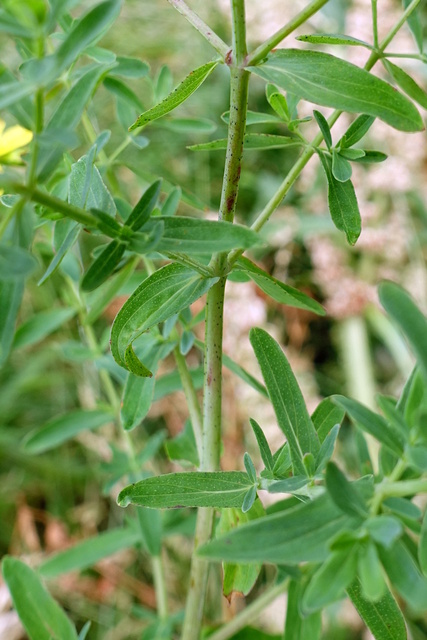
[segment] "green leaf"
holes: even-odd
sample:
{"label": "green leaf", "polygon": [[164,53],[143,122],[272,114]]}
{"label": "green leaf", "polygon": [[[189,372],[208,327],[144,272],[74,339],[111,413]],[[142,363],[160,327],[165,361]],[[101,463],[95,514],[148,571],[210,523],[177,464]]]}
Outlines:
{"label": "green leaf", "polygon": [[215,68],[219,63],[219,61],[214,61],[203,65],[190,73],[170,94],[159,103],[139,116],[135,123],[129,129],[129,131],[145,126],[152,121],[162,117],[173,110],[194,93]]}
{"label": "green leaf", "polygon": [[303,616],[301,612],[302,611],[301,602],[303,594],[303,586],[302,581],[298,582],[291,580],[289,585],[287,603],[285,628],[283,640],[316,640],[320,640],[321,636],[322,624],[320,612],[316,612],[308,616]]}
{"label": "green leaf", "polygon": [[256,486],[251,486],[247,491],[243,499],[241,510],[242,510],[242,513],[247,513],[252,507],[257,497],[257,490]]}
{"label": "green leaf", "polygon": [[402,534],[403,532],[402,524],[397,518],[387,515],[381,514],[381,515],[370,517],[364,524],[372,539],[379,544],[389,549]]}
{"label": "green leaf", "polygon": [[174,473],[145,479],[127,487],[121,491],[117,499],[119,506],[125,507],[131,504],[153,508],[194,507],[241,508],[244,497],[251,484],[246,473],[240,472],[194,472],[190,473]]}
{"label": "green leaf", "polygon": [[340,427],[340,424],[336,424],[331,430],[324,440],[317,455],[315,462],[315,474],[321,473],[332,456],[334,450]]}
{"label": "green leaf", "polygon": [[186,268],[176,264],[169,264],[145,279],[125,303],[117,315],[112,328],[111,339],[111,349],[116,362],[125,368],[125,352],[129,344],[145,331],[170,317],[187,307],[200,297],[216,282],[218,278],[205,279]]}
{"label": "green leaf", "polygon": [[340,154],[340,152],[336,149],[332,149],[332,173],[335,179],[341,182],[347,182],[351,177],[352,173],[352,169],[350,164],[346,158]]}
{"label": "green leaf", "polygon": [[126,220],[126,225],[134,231],[138,231],[149,219],[150,215],[155,207],[160,193],[161,185],[162,180],[157,180],[147,188],[147,189],[143,194],[138,202],[132,210],[129,216]]}
{"label": "green leaf", "polygon": [[14,336],[16,319],[19,311],[24,291],[24,282],[21,280],[6,282],[0,280],[0,366],[4,363],[8,357]]}
{"label": "green leaf", "polygon": [[116,76],[121,76],[127,78],[140,78],[146,76],[149,72],[149,65],[138,58],[122,56],[117,56],[116,60],[117,64],[109,73],[111,75]]}
{"label": "green leaf", "polygon": [[328,495],[325,494],[307,503],[301,503],[284,511],[262,518],[205,545],[198,550],[198,554],[206,558],[228,560],[234,562],[264,562],[295,565],[301,562],[323,562],[330,554],[329,545],[333,537],[343,530],[356,528],[360,523],[360,519],[350,518],[334,505]]}
{"label": "green leaf", "polygon": [[[283,119],[271,114],[264,113],[248,110],[246,124],[247,126],[259,124],[273,124],[283,122]],[[229,124],[230,118],[230,111],[226,111],[221,115],[221,119],[227,124]]]}
{"label": "green leaf", "polygon": [[426,339],[427,331],[427,320],[421,312],[409,294],[396,284],[391,282],[385,282],[380,284],[379,289],[379,295],[381,303],[387,312],[391,317],[399,326],[407,338],[416,356],[421,369],[424,375],[425,380],[427,380],[427,343]]}
{"label": "green leaf", "polygon": [[318,435],[320,443],[322,444],[335,425],[341,425],[346,412],[342,407],[336,405],[333,400],[334,396],[323,399],[313,413],[311,417],[313,423]]}
{"label": "green leaf", "polygon": [[[407,23],[410,29],[421,54],[423,51],[423,27],[420,18],[419,11],[415,10],[411,14],[407,19]],[[404,9],[407,9],[411,2],[411,0],[403,0],[402,3]]]}
{"label": "green leaf", "polygon": [[18,327],[14,337],[13,348],[21,348],[30,346],[36,344],[61,327],[76,314],[76,310],[71,308],[59,308],[48,311],[41,312],[30,318]]}
{"label": "green leaf", "polygon": [[346,589],[348,595],[359,614],[361,618],[372,633],[376,640],[407,640],[407,635],[405,622],[402,614],[396,602],[387,587],[383,596],[376,602],[369,601],[362,595],[362,588],[359,579],[357,577]]}
{"label": "green leaf", "polygon": [[127,248],[130,251],[144,255],[152,251],[157,248],[164,232],[164,225],[163,221],[159,221],[157,217],[155,222],[153,219],[152,223],[145,225],[145,232],[133,232],[129,240]]}
{"label": "green leaf", "polygon": [[71,439],[81,432],[98,428],[112,421],[114,416],[110,411],[96,410],[82,410],[78,409],[58,417],[51,420],[41,427],[37,427],[28,434],[24,441],[23,448],[26,453],[33,454],[38,454],[51,449]]}
{"label": "green leaf", "polygon": [[331,150],[332,144],[332,138],[330,128],[328,123],[326,119],[323,114],[314,109],[313,114],[316,120],[325,142],[329,150]]}
{"label": "green leaf", "polygon": [[368,543],[359,549],[358,560],[358,573],[362,589],[363,596],[368,600],[376,602],[384,595],[386,585],[384,579],[381,565],[374,542],[368,541]]}
{"label": "green leaf", "polygon": [[262,460],[265,466],[265,468],[272,472],[273,470],[274,462],[272,454],[266,438],[261,428],[256,421],[250,418],[250,423],[257,441]]}
{"label": "green leaf", "polygon": [[9,589],[14,605],[22,623],[31,640],[77,640],[77,633],[69,619],[61,608],[46,590],[37,574],[29,567],[18,559],[7,555],[3,560],[2,567],[3,577]]}
{"label": "green leaf", "polygon": [[180,201],[182,196],[182,191],[180,187],[174,187],[170,192],[166,199],[162,205],[161,209],[162,213],[162,216],[173,216],[176,212]]}
{"label": "green leaf", "polygon": [[163,236],[155,249],[159,252],[174,252],[198,254],[210,254],[221,251],[228,251],[235,248],[245,249],[261,243],[261,238],[257,233],[243,226],[223,221],[214,221],[180,216],[172,217],[155,217],[155,220],[163,222],[164,226]]}
{"label": "green leaf", "polygon": [[378,163],[382,162],[386,160],[388,156],[384,153],[379,151],[373,150],[366,150],[363,156],[357,158],[353,158],[354,162],[362,163],[363,164]]}
{"label": "green leaf", "polygon": [[332,552],[330,556],[314,575],[311,580],[304,594],[302,601],[302,608],[304,613],[310,613],[321,609],[334,602],[344,596],[345,589],[354,578],[357,570],[357,548],[351,548]]}
{"label": "green leaf", "polygon": [[375,413],[360,403],[355,400],[339,396],[335,396],[333,401],[345,409],[353,421],[357,423],[360,428],[374,437],[392,452],[400,457],[403,452],[403,444],[399,434],[395,432],[383,417]]}
{"label": "green leaf", "polygon": [[[134,112],[137,112],[143,108],[142,104],[138,96],[122,81],[109,76],[103,79],[103,83],[106,89],[116,97],[117,103],[117,110],[120,123],[127,125],[127,120],[124,124],[120,118],[120,108],[122,104],[128,109],[134,118]],[[125,130],[128,128],[126,125]]]}
{"label": "green leaf", "polygon": [[348,160],[353,161],[357,161],[364,157],[367,153],[365,151],[361,149],[345,148],[339,148],[339,155]]}
{"label": "green leaf", "polygon": [[392,398],[378,394],[376,397],[376,402],[386,418],[392,426],[400,435],[405,442],[409,442],[410,431],[403,415],[396,405],[396,401]]}
{"label": "green leaf", "polygon": [[187,420],[182,431],[172,439],[167,441],[165,444],[165,450],[170,460],[178,462],[183,466],[189,463],[193,466],[198,467],[200,463],[193,429],[190,421]]}
{"label": "green leaf", "polygon": [[249,454],[246,452],[244,455],[244,465],[250,481],[254,483],[254,484],[257,483],[257,475],[255,467],[253,462]]}
{"label": "green leaf", "polygon": [[40,280],[39,279],[38,285],[40,286],[54,273],[61,263],[64,257],[76,242],[80,232],[80,225],[70,220],[58,220],[55,225],[55,233],[57,228],[62,223],[66,223],[62,226],[68,225],[66,227],[68,231],[62,243],[58,248],[54,257]]}
{"label": "green leaf", "polygon": [[16,37],[29,38],[33,38],[33,32],[22,24],[11,15],[4,10],[0,8],[0,32],[9,34]]}
{"label": "green leaf", "polygon": [[24,279],[33,273],[38,264],[35,258],[25,249],[17,245],[13,246],[2,244],[0,244],[0,280],[4,282],[8,282],[16,280]]}
{"label": "green leaf", "polygon": [[291,117],[288,105],[285,97],[281,94],[279,89],[274,85],[270,84],[266,84],[266,96],[269,103],[272,108],[278,115],[281,120],[287,123],[290,121]]}
{"label": "green leaf", "polygon": [[374,122],[375,121],[375,117],[364,114],[362,114],[355,119],[346,132],[339,141],[338,145],[342,148],[347,148],[351,147],[363,138]]}
{"label": "green leaf", "polygon": [[54,55],[56,63],[55,73],[59,73],[60,71],[69,67],[84,50],[84,49],[98,40],[112,23],[119,13],[121,3],[116,0],[107,0],[97,5],[81,18],[75,22],[72,28]]}
{"label": "green leaf", "polygon": [[325,171],[328,183],[328,203],[331,217],[337,229],[345,232],[348,243],[354,246],[361,232],[361,218],[354,188],[351,181],[341,182],[335,179],[332,169],[332,163],[330,157],[319,151],[319,157]]}
{"label": "green leaf", "polygon": [[420,537],[418,549],[418,558],[420,566],[424,576],[427,576],[427,510],[423,517]]}
{"label": "green leaf", "polygon": [[300,291],[282,282],[270,275],[248,259],[244,257],[240,257],[233,271],[241,270],[249,276],[262,291],[278,302],[290,306],[304,309],[320,315],[325,315],[325,311],[319,303]]}
{"label": "green leaf", "polygon": [[92,291],[100,286],[114,271],[120,262],[124,254],[126,248],[125,244],[117,240],[112,240],[102,251],[91,265],[84,275],[81,284],[82,291],[88,292]]}
{"label": "green leaf", "polygon": [[357,488],[354,483],[349,482],[343,472],[332,462],[328,462],[326,470],[326,486],[328,491],[336,505],[344,512],[353,516],[366,517],[368,514],[365,503]]}
{"label": "green leaf", "polygon": [[[295,146],[301,146],[302,142],[296,138],[288,136],[268,134],[244,134],[244,150],[253,150],[274,149]],[[224,138],[208,142],[188,146],[187,149],[195,151],[201,151],[206,150],[210,151],[217,150],[225,150],[227,147],[227,138]]]}
{"label": "green leaf", "polygon": [[274,408],[279,425],[286,437],[289,444],[294,472],[294,474],[307,475],[303,460],[304,454],[310,452],[316,455],[319,449],[318,438],[309,416],[298,384],[287,360],[278,343],[263,330],[257,328],[250,331],[250,340],[262,372],[268,392]]}
{"label": "green leaf", "polygon": [[[246,595],[251,591],[263,566],[259,563],[247,564],[224,563],[223,570],[223,592],[225,597],[230,601],[234,593]],[[252,508],[246,512],[236,509],[223,509],[221,512],[221,517],[215,532],[216,536],[224,535],[251,521],[264,516],[265,512],[261,502],[257,499]]]}
{"label": "green leaf", "polygon": [[387,71],[389,72],[398,86],[411,98],[420,104],[425,109],[427,109],[427,93],[402,69],[383,57],[382,62]]}
{"label": "green leaf", "polygon": [[372,50],[372,46],[365,42],[359,39],[350,36],[338,34],[331,34],[323,33],[321,34],[314,34],[297,36],[295,39],[304,42],[308,42],[314,44],[338,45],[347,46],[362,46]]}
{"label": "green leaf", "polygon": [[423,129],[423,123],[420,115],[414,105],[406,98],[394,90],[390,85],[357,66],[328,54],[313,51],[293,49],[282,49],[270,54],[265,62],[255,67],[249,67],[250,71],[294,94],[313,103],[353,113],[361,113],[377,117],[399,130],[406,131],[419,131]]}
{"label": "green leaf", "polygon": [[427,578],[422,575],[412,555],[405,544],[401,541],[397,541],[390,550],[379,547],[379,552],[380,558],[392,585],[413,610],[418,613],[426,612],[427,608]]}
{"label": "green leaf", "polygon": [[96,209],[108,214],[112,217],[116,214],[116,208],[115,203],[104,182],[97,167],[93,165],[93,161],[88,154],[80,158],[77,162],[72,165],[69,180],[69,202],[79,207],[88,209]]}
{"label": "green leaf", "polygon": [[140,533],[136,527],[132,527],[126,526],[99,533],[95,536],[84,540],[63,551],[55,554],[43,561],[38,570],[41,575],[50,578],[54,578],[72,571],[83,570],[88,568],[94,565],[101,560],[110,556],[124,549],[131,548],[140,541]]}
{"label": "green leaf", "polygon": [[78,638],[78,640],[86,640],[88,632],[89,632],[91,625],[91,621],[87,621],[80,631]]}

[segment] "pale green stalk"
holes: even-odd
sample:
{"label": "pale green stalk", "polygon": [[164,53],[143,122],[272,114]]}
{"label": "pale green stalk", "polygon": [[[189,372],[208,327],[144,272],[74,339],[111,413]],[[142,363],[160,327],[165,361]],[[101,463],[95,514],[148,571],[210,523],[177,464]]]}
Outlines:
{"label": "pale green stalk", "polygon": [[249,55],[247,59],[246,66],[252,66],[257,64],[263,60],[273,48],[294,31],[298,27],[303,24],[326,4],[329,0],[313,0],[312,2],[286,24],[252,52]]}
{"label": "pale green stalk", "polygon": [[174,350],[174,356],[186,399],[191,422],[195,437],[199,459],[200,461],[202,459],[203,437],[203,422],[202,415],[196,391],[185,358],[180,351],[178,345]]}
{"label": "pale green stalk", "polygon": [[222,57],[226,56],[230,48],[193,10],[182,0],[167,0],[179,13],[185,17],[188,21],[212,46]]}
{"label": "pale green stalk", "polygon": [[373,38],[374,48],[378,48],[379,43],[378,36],[378,26],[377,5],[377,0],[371,0],[372,15],[373,31]]}
{"label": "pale green stalk", "polygon": [[[227,61],[230,67],[230,117],[227,148],[220,209],[218,219],[233,222],[236,205],[240,175],[246,119],[249,73],[242,68],[247,53],[244,5],[244,0],[231,0],[233,35],[233,50]],[[226,278],[222,277],[209,291],[206,304],[204,378],[202,451],[200,469],[204,471],[215,471],[219,470],[221,437],[223,308]],[[209,562],[197,556],[197,548],[206,542],[211,538],[214,511],[203,507],[198,512],[185,616],[181,640],[200,640],[209,567]],[[210,265],[218,275],[222,275],[226,260],[226,254],[220,253],[214,255]]]}

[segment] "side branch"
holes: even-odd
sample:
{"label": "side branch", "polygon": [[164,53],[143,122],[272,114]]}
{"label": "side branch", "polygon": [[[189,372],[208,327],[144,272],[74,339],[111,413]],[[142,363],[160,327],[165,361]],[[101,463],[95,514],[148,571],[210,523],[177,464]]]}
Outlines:
{"label": "side branch", "polygon": [[230,49],[230,47],[188,6],[184,0],[167,0],[179,13],[185,17],[188,21],[211,45],[224,59]]}

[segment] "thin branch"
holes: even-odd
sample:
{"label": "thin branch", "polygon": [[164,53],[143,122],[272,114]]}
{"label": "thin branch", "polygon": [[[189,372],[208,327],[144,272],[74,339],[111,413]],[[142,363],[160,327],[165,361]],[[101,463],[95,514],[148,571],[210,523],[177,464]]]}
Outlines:
{"label": "thin branch", "polygon": [[269,52],[285,38],[306,21],[326,4],[329,0],[314,0],[291,20],[252,52],[247,59],[247,66],[252,66],[257,64],[266,57]]}
{"label": "thin branch", "polygon": [[188,21],[211,45],[224,59],[230,49],[230,47],[188,6],[184,0],[167,0],[179,13],[185,17]]}

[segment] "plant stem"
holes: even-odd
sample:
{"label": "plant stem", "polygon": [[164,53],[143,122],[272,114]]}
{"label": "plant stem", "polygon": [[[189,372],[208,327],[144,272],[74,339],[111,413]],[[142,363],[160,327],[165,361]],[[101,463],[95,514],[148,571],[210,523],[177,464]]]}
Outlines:
{"label": "plant stem", "polygon": [[186,399],[191,422],[193,428],[200,462],[202,459],[202,449],[203,445],[202,441],[203,435],[203,430],[202,415],[197,395],[185,358],[181,353],[178,346],[174,350],[174,356]]}
{"label": "plant stem", "polygon": [[268,589],[258,598],[234,617],[231,621],[209,636],[209,640],[228,640],[240,630],[255,620],[268,604],[269,605],[280,595],[286,591],[289,580],[287,579]]}
{"label": "plant stem", "polygon": [[161,555],[156,556],[152,556],[153,579],[155,588],[157,609],[158,615],[160,619],[166,619],[168,616],[168,611],[167,592],[163,569]]}
{"label": "plant stem", "polygon": [[[249,73],[237,65],[243,64],[246,53],[246,42],[244,0],[231,0],[233,36],[233,51],[230,57],[230,120],[228,130],[228,139],[220,207],[218,215],[218,219],[233,222],[239,185],[246,119]],[[223,309],[226,278],[222,277],[209,291],[207,295],[205,326],[205,343],[202,447],[200,465],[201,471],[215,471],[219,470],[221,437]],[[198,511],[187,601],[181,640],[200,640],[209,567],[208,561],[198,557],[196,553],[198,548],[211,538],[214,510],[203,508]],[[227,256],[224,252],[213,255],[210,265],[218,275],[223,275]]]}
{"label": "plant stem", "polygon": [[377,50],[379,44],[378,37],[378,29],[377,8],[377,0],[371,0],[372,15],[373,31],[373,40],[374,46]]}
{"label": "plant stem", "polygon": [[254,66],[264,59],[271,50],[298,27],[303,24],[326,4],[329,0],[314,0],[291,20],[252,52],[248,55],[246,66]]}
{"label": "plant stem", "polygon": [[230,47],[188,6],[184,0],[167,0],[180,14],[182,14],[188,21],[211,45],[223,58],[226,56],[230,49]]}

